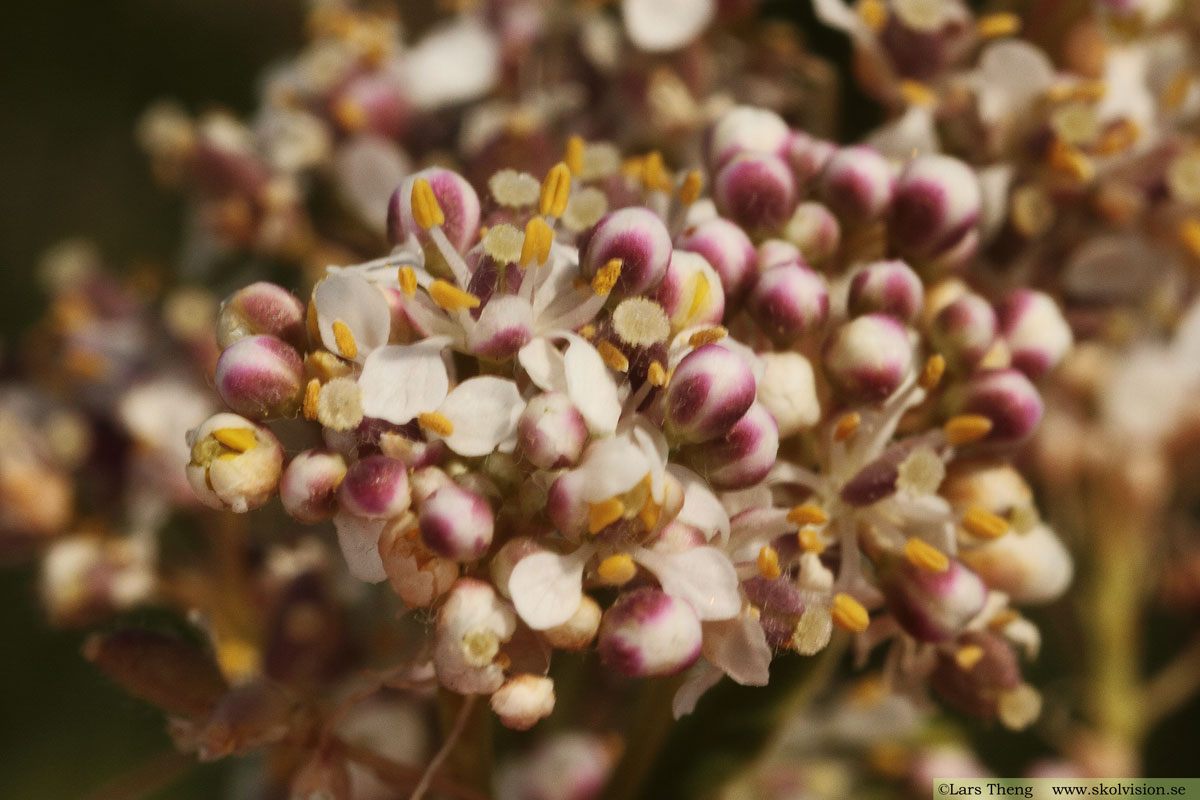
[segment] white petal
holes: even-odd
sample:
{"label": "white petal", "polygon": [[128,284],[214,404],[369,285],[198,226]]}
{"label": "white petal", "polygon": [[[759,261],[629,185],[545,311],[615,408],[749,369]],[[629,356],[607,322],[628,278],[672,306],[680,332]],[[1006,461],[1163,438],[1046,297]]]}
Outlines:
{"label": "white petal", "polygon": [[683,47],[701,34],[711,21],[715,13],[715,0],[624,0],[622,4],[622,17],[629,37],[638,48],[652,52],[670,51]]}
{"label": "white petal", "polygon": [[397,345],[378,348],[368,357],[358,382],[363,394],[363,409],[366,416],[385,420],[397,424],[407,423],[419,414],[436,410],[446,397],[449,386],[449,380],[445,364],[437,348],[423,345]]}
{"label": "white petal", "polygon": [[900,117],[884,125],[875,131],[867,138],[866,142],[887,157],[905,162],[919,154],[939,152],[940,148],[931,109],[914,104]]}
{"label": "white petal", "polygon": [[450,436],[442,437],[450,448],[460,455],[471,457],[489,454],[503,442],[514,437],[518,419],[524,409],[525,404],[514,382],[493,376],[483,376],[466,380],[449,393],[438,411],[452,422],[454,429]]}
{"label": "white petal", "polygon": [[689,601],[702,621],[728,619],[738,614],[742,605],[736,572],[728,557],[718,549],[711,547],[699,547],[678,553],[664,554],[642,549],[635,551],[633,559],[655,574],[665,592],[675,597]]}
{"label": "white petal", "polygon": [[873,35],[860,16],[856,13],[842,0],[813,0],[813,9],[819,21],[828,26],[844,32],[861,45],[864,41],[874,39]]}
{"label": "white petal", "polygon": [[577,469],[583,484],[582,496],[587,502],[596,503],[627,492],[636,486],[651,469],[642,450],[628,435],[595,441],[587,450],[580,465]]}
{"label": "white petal", "polygon": [[728,539],[731,528],[729,517],[720,501],[700,476],[685,467],[670,464],[667,469],[680,482],[684,490],[684,503],[676,519],[700,530],[711,540],[716,533],[720,533],[723,541]]}
{"label": "white petal", "polygon": [[498,77],[500,54],[497,39],[479,20],[465,15],[455,21],[435,28],[408,52],[405,65],[408,81],[408,97],[416,108],[428,109],[473,99],[489,90]]}
{"label": "white petal", "polygon": [[566,392],[567,386],[564,357],[549,338],[541,337],[533,339],[518,352],[519,362],[534,384],[545,391],[553,391]]}
{"label": "white petal", "polygon": [[330,275],[319,283],[314,291],[314,301],[317,311],[318,327],[323,345],[335,354],[343,355],[338,348],[333,332],[333,324],[339,320],[348,327],[354,338],[357,350],[356,361],[362,362],[371,351],[386,344],[390,335],[391,315],[386,299],[378,289],[365,279],[352,273],[342,272]]}
{"label": "white petal", "polygon": [[597,435],[608,435],[614,432],[621,413],[621,405],[616,386],[602,358],[592,345],[580,337],[571,335],[564,361],[567,394],[582,414],[591,432]]}
{"label": "white petal", "polygon": [[978,175],[983,200],[979,227],[982,236],[986,241],[997,233],[1007,218],[1009,193],[1015,168],[1010,164],[998,164],[979,170]]}
{"label": "white petal", "polygon": [[704,623],[703,653],[706,658],[740,684],[758,686],[767,685],[769,677],[769,665],[773,655],[762,627],[755,618],[748,614],[739,614],[735,619]]}
{"label": "white petal", "polygon": [[986,47],[980,55],[977,82],[978,113],[986,124],[1008,119],[1026,111],[1035,97],[1048,88],[1053,81],[1055,73],[1053,65],[1045,54],[1037,47],[1016,39],[1005,39]]}
{"label": "white petal", "polygon": [[509,579],[509,590],[517,612],[527,625],[535,630],[544,630],[563,623],[572,617],[578,608],[582,598],[582,576],[586,555],[577,551],[566,556],[548,552],[533,553],[520,560],[514,568]]}
{"label": "white petal", "polygon": [[338,148],[334,168],[339,194],[353,210],[379,234],[386,232],[386,217],[389,200],[393,191],[412,171],[411,161],[396,145],[386,138],[368,135],[352,138]]}
{"label": "white petal", "polygon": [[654,500],[659,503],[663,502],[665,488],[664,471],[667,463],[669,447],[665,437],[660,428],[651,425],[642,418],[638,418],[637,422],[632,429],[632,434],[635,440],[650,466],[649,473],[651,477],[651,493]]}
{"label": "white petal", "polygon": [[340,512],[334,519],[339,544],[351,575],[360,580],[371,583],[378,583],[387,577],[378,548],[378,541],[386,520],[368,520]]}
{"label": "white petal", "polygon": [[702,658],[688,672],[686,679],[680,686],[673,698],[672,711],[675,719],[679,719],[683,716],[692,713],[701,696],[720,681],[725,673]]}

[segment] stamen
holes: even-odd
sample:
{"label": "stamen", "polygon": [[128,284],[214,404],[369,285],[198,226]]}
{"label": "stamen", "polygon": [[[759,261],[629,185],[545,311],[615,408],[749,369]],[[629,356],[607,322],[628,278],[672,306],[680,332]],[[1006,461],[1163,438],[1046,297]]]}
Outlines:
{"label": "stamen", "polygon": [[949,559],[944,553],[918,538],[909,538],[905,545],[903,552],[905,557],[912,565],[929,572],[945,572],[949,567]]}
{"label": "stamen", "polygon": [[337,320],[332,323],[332,331],[336,345],[341,355],[348,359],[355,359],[358,353],[357,345],[354,337],[350,329],[342,320]]}
{"label": "stamen", "polygon": [[579,176],[583,170],[583,159],[585,148],[585,142],[583,138],[577,135],[572,135],[567,140],[563,162],[574,176]]}
{"label": "stamen", "polygon": [[349,431],[357,428],[363,420],[362,391],[355,380],[343,377],[334,379],[320,388],[316,406],[316,418],[324,427],[338,431]]}
{"label": "stamen", "polygon": [[645,527],[647,531],[653,530],[657,525],[661,515],[662,507],[654,501],[652,496],[648,494],[646,499],[638,513],[638,518]]}
{"label": "stamen", "polygon": [[974,442],[984,438],[991,432],[993,425],[992,421],[987,417],[979,414],[963,414],[953,417],[944,424],[943,430],[947,437],[948,443],[953,446],[958,446]]}
{"label": "stamen", "polygon": [[1053,224],[1055,217],[1055,207],[1045,192],[1038,187],[1031,185],[1026,185],[1015,190],[1012,196],[1010,213],[1015,227],[1019,233],[1030,238],[1039,236],[1047,231]]}
{"label": "stamen", "polygon": [[800,546],[805,552],[821,555],[827,547],[816,529],[809,527],[804,527],[798,533],[798,539]]}
{"label": "stamen", "polygon": [[622,266],[622,260],[614,257],[598,270],[591,283],[592,290],[596,295],[605,296],[609,295],[620,277]]}
{"label": "stamen", "polygon": [[666,373],[662,365],[658,362],[654,360],[650,365],[647,371],[647,379],[650,384],[655,387],[660,387],[665,385],[667,377]]}
{"label": "stamen", "polygon": [[863,632],[869,626],[870,620],[868,612],[862,604],[850,595],[843,593],[839,593],[834,597],[831,613],[833,623],[843,630],[853,633]]}
{"label": "stamen", "polygon": [[1011,13],[993,13],[981,17],[976,24],[977,32],[982,39],[990,39],[1014,35],[1021,30],[1021,21],[1019,16]]}
{"label": "stamen", "polygon": [[969,509],[963,516],[962,525],[966,531],[977,538],[996,539],[1006,534],[1010,528],[1009,522],[1002,517],[977,506]]}
{"label": "stamen", "polygon": [[834,442],[844,442],[856,433],[861,423],[861,416],[857,411],[847,413],[840,418],[836,424],[834,431]]}
{"label": "stamen", "polygon": [[944,373],[946,366],[945,358],[939,354],[934,354],[927,359],[922,370],[918,383],[923,390],[929,391],[936,387],[940,381]]}
{"label": "stamen", "polygon": [[670,334],[670,322],[661,305],[651,299],[639,296],[624,300],[614,309],[612,317],[613,328],[623,342],[636,347],[645,347],[665,341]]}
{"label": "stamen", "polygon": [[811,504],[802,504],[794,507],[787,513],[787,520],[799,526],[816,525],[823,525],[828,521],[828,517],[822,509],[815,505]]}
{"label": "stamen", "polygon": [[687,173],[679,190],[679,198],[681,203],[686,206],[692,204],[699,198],[703,188],[703,174],[698,170],[692,170]]}
{"label": "stamen", "polygon": [[307,382],[302,405],[303,418],[314,421],[317,417],[317,403],[321,387],[321,383],[316,377]]}
{"label": "stamen", "polygon": [[444,215],[430,184],[425,178],[417,178],[414,182],[412,192],[411,201],[414,220],[422,230],[427,230],[436,225],[441,226],[445,221]]}
{"label": "stamen", "polygon": [[673,187],[669,174],[664,165],[661,153],[656,150],[647,154],[643,163],[642,180],[647,189],[669,192]]}
{"label": "stamen", "polygon": [[713,326],[696,332],[689,337],[688,345],[693,348],[698,348],[704,345],[716,342],[725,337],[728,333],[727,329],[722,326]]}
{"label": "stamen", "polygon": [[609,525],[621,519],[625,512],[625,504],[618,498],[614,497],[599,503],[589,505],[589,533],[594,534],[599,532]]}
{"label": "stamen", "polygon": [[923,83],[913,80],[903,80],[900,84],[900,90],[901,94],[909,105],[930,108],[936,105],[937,99],[935,92]]}
{"label": "stamen", "polygon": [[969,671],[974,668],[983,657],[985,653],[982,647],[976,644],[970,644],[959,648],[955,654],[955,661],[960,668],[965,671]]}
{"label": "stamen", "polygon": [[526,247],[525,241],[527,237],[523,236],[520,230],[510,224],[505,223],[491,227],[481,236],[481,243],[484,251],[496,261],[502,264],[515,263],[525,255]]}
{"label": "stamen", "polygon": [[594,338],[596,331],[594,324],[588,323],[577,331],[578,335],[586,340],[591,340]]}
{"label": "stamen", "polygon": [[553,232],[543,217],[533,217],[526,223],[524,239],[521,246],[519,257],[519,263],[521,267],[527,267],[531,262],[539,265],[545,263],[548,259],[554,236]]}
{"label": "stamen", "polygon": [[931,447],[922,446],[917,448],[897,466],[897,489],[916,496],[930,495],[936,492],[946,475],[945,463]]}
{"label": "stamen", "polygon": [[452,435],[454,431],[454,426],[451,420],[441,413],[435,412],[425,412],[419,414],[417,419],[420,427],[436,434],[444,437]]}
{"label": "stamen", "polygon": [[243,428],[222,428],[214,431],[212,435],[220,444],[239,453],[244,453],[255,447],[256,439],[254,431]]}
{"label": "stamen", "polygon": [[608,212],[608,199],[604,192],[594,187],[586,186],[579,190],[572,192],[562,218],[563,225],[571,231],[581,232],[595,225]]}
{"label": "stamen", "polygon": [[768,580],[773,580],[779,577],[782,573],[779,562],[778,552],[772,546],[768,545],[761,548],[757,557],[757,565],[761,576]]}
{"label": "stamen", "polygon": [[880,32],[885,27],[888,17],[887,5],[882,0],[861,0],[856,9],[859,16],[871,31]]}
{"label": "stamen", "polygon": [[565,163],[559,162],[548,173],[542,184],[539,200],[539,213],[544,216],[561,216],[566,207],[569,197],[571,182],[571,171]]}
{"label": "stamen", "polygon": [[629,554],[622,553],[607,557],[597,566],[597,574],[604,583],[611,586],[622,586],[636,575],[637,568]]}
{"label": "stamen", "polygon": [[415,294],[418,284],[415,270],[410,266],[401,266],[398,271],[398,281],[401,289],[405,295],[411,297]]}
{"label": "stamen", "polygon": [[1095,173],[1095,168],[1089,158],[1076,148],[1060,140],[1056,140],[1050,149],[1049,161],[1052,168],[1061,173],[1081,182],[1090,182]]}
{"label": "stamen", "polygon": [[596,345],[597,351],[607,365],[612,369],[619,372],[626,372],[629,367],[629,362],[625,355],[620,352],[616,347],[609,342],[602,341]]}
{"label": "stamen", "polygon": [[352,370],[351,366],[329,351],[322,349],[309,353],[305,359],[305,366],[309,373],[323,382],[326,382],[334,378],[347,376]]}
{"label": "stamen", "polygon": [[478,307],[481,302],[479,298],[442,279],[438,279],[433,282],[429,289],[430,296],[437,305],[443,309],[451,312]]}

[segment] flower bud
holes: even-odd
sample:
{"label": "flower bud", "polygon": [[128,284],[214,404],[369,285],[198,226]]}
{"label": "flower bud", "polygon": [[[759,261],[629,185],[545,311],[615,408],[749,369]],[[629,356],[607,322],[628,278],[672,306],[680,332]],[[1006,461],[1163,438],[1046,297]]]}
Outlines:
{"label": "flower bud", "polygon": [[367,72],[350,79],[333,100],[332,109],[334,116],[344,129],[350,133],[370,132],[384,138],[397,139],[403,134],[408,122],[410,109],[399,80],[384,72]]}
{"label": "flower bud", "polygon": [[589,518],[589,505],[584,496],[586,491],[586,480],[581,470],[569,470],[558,476],[550,486],[546,500],[546,509],[547,515],[557,530],[569,539],[575,539],[587,532]]}
{"label": "flower bud", "polygon": [[372,455],[364,458],[349,467],[337,493],[341,510],[365,518],[386,519],[398,516],[409,508],[411,497],[406,467],[402,461],[381,455]]}
{"label": "flower bud", "polygon": [[804,356],[794,352],[787,351],[760,354],[764,367],[763,376],[758,385],[757,399],[776,420],[780,438],[784,438],[811,427],[819,421],[821,412],[812,366]]}
{"label": "flower bud", "polygon": [[915,322],[921,311],[924,301],[924,287],[918,275],[903,261],[891,260],[872,263],[854,275],[849,287],[848,308],[851,317],[872,313],[887,314],[907,324]]}
{"label": "flower bud", "polygon": [[992,428],[984,441],[999,444],[1019,443],[1030,435],[1040,420],[1044,410],[1044,404],[1037,390],[1023,373],[1014,369],[986,370],[973,375],[965,388],[961,411],[986,416],[992,423]]}
{"label": "flower bud", "polygon": [[413,520],[410,513],[396,518],[385,524],[377,545],[383,569],[393,590],[409,608],[424,608],[432,606],[438,598],[451,589],[459,575],[459,565],[453,560],[439,557],[430,552],[417,536],[411,536]]}
{"label": "flower bud", "polygon": [[787,159],[799,186],[804,186],[812,179],[824,170],[830,158],[837,152],[838,148],[834,143],[814,138],[803,131],[793,130],[787,149]]}
{"label": "flower bud", "polygon": [[726,301],[723,280],[703,256],[694,252],[676,250],[672,256],[670,266],[653,299],[661,305],[669,321],[671,330],[677,332],[686,328],[720,324],[724,317]]}
{"label": "flower bud", "polygon": [[494,530],[494,515],[486,499],[478,494],[461,488],[456,485],[450,485],[437,490],[422,503],[419,515],[419,524],[422,541],[436,554],[459,561],[470,561],[482,557],[490,547]]}
{"label": "flower bud", "polygon": [[1007,296],[997,307],[1000,331],[1009,348],[1013,366],[1035,379],[1054,368],[1071,348],[1073,341],[1072,332],[1061,311],[1052,298],[1041,292],[1025,289],[1018,289]]}
{"label": "flower bud", "polygon": [[642,293],[659,285],[666,274],[672,253],[670,236],[662,220],[650,209],[642,207],[628,207],[606,214],[584,238],[580,263],[582,274],[591,281],[602,268],[615,259],[620,262],[620,272],[612,291],[618,298]]}
{"label": "flower bud", "polygon": [[915,258],[930,258],[941,254],[960,242],[978,221],[982,204],[982,193],[977,177],[967,165],[957,159],[939,154],[923,154],[910,161],[897,180],[891,208],[888,230],[889,239],[905,254]]}
{"label": "flower bud", "polygon": [[773,111],[750,106],[739,106],[725,113],[712,129],[708,145],[709,161],[715,171],[736,156],[743,153],[760,153],[781,155],[787,151],[791,142],[791,132],[781,117]]}
{"label": "flower bud", "polygon": [[1069,553],[1061,541],[1047,525],[1037,524],[1026,532],[1013,531],[996,539],[961,553],[962,560],[976,570],[990,587],[1008,594],[1012,602],[1023,605],[1049,603],[1061,596],[1069,585],[1073,576],[1073,563]]}
{"label": "flower bud", "polygon": [[816,272],[796,261],[775,265],[760,274],[749,297],[747,308],[761,329],[779,346],[789,345],[799,338],[822,327],[829,316],[829,292],[823,280]]}
{"label": "flower bud", "polygon": [[823,359],[827,375],[850,402],[878,402],[890,396],[899,386],[910,369],[913,355],[908,332],[902,323],[884,314],[873,313],[855,318],[836,329],[824,346]]}
{"label": "flower bud", "polygon": [[720,213],[750,231],[772,231],[778,229],[791,216],[796,204],[796,191],[795,180],[789,167],[777,156],[760,153],[743,153],[734,157],[718,173],[713,186],[713,198]]}
{"label": "flower bud", "polygon": [[[939,494],[949,501],[956,509],[980,508],[992,514],[1008,519],[1033,511],[1033,499],[1032,490],[1018,471],[1005,461],[989,459],[968,459],[956,458],[949,466],[944,480],[939,488]],[[1021,528],[1020,524],[1014,519],[1014,527]]]}
{"label": "flower bud", "polygon": [[716,343],[701,346],[684,357],[677,366],[666,391],[664,406],[664,429],[676,441],[703,442],[725,435],[746,412],[754,400],[756,389],[753,373],[742,357]]}
{"label": "flower bud", "polygon": [[725,297],[729,303],[737,303],[752,283],[755,271],[755,248],[741,227],[724,218],[714,217],[685,230],[676,242],[677,248],[699,254],[710,264],[720,278]]}
{"label": "flower bud", "polygon": [[511,639],[516,629],[516,616],[497,596],[493,588],[485,582],[462,577],[451,588],[438,614],[434,647],[434,665],[440,683],[452,691],[462,694],[491,694],[504,684],[504,668],[499,657],[501,645]]}
{"label": "flower bud", "polygon": [[535,466],[542,469],[556,469],[571,466],[578,461],[588,437],[587,425],[580,412],[566,395],[555,392],[539,394],[530,400],[518,421],[517,434],[522,453]]}
{"label": "flower bud", "polygon": [[227,508],[239,513],[263,506],[274,494],[280,480],[283,458],[283,448],[275,436],[266,428],[232,413],[219,413],[208,419],[189,435],[191,459],[187,467],[188,480],[197,497],[206,505],[219,509]]}
{"label": "flower bud", "polygon": [[552,713],[555,705],[555,697],[553,680],[547,677],[528,674],[521,674],[510,679],[490,697],[490,705],[504,726],[516,730],[526,730]]}
{"label": "flower bud", "polygon": [[776,266],[787,263],[796,262],[804,263],[804,256],[796,245],[783,239],[774,238],[763,241],[758,247],[756,252],[757,274]]}
{"label": "flower bud", "polygon": [[1006,693],[1014,691],[1021,685],[1021,676],[1016,656],[1011,647],[1001,637],[987,633],[968,633],[956,641],[957,649],[939,651],[936,667],[930,677],[932,689],[941,699],[963,712],[986,720],[996,718],[1000,698]]}
{"label": "flower bud", "polygon": [[337,491],[347,472],[347,467],[341,455],[327,450],[306,450],[296,455],[284,470],[279,487],[280,498],[285,511],[296,520],[308,524],[316,524],[332,518],[338,509]]}
{"label": "flower bud", "polygon": [[222,352],[216,365],[215,378],[217,390],[226,404],[236,412],[250,418],[261,419],[291,416],[297,412],[304,393],[306,378],[302,361],[296,350],[281,340],[269,335],[255,335],[239,339]]}
{"label": "flower bud", "polygon": [[892,200],[894,180],[891,168],[882,155],[872,148],[864,146],[852,146],[839,149],[828,161],[820,178],[820,191],[825,203],[839,218],[843,223],[850,222],[859,225],[877,219],[887,211]]}
{"label": "flower bud", "polygon": [[949,364],[962,371],[967,371],[979,364],[995,341],[997,326],[996,314],[988,301],[975,293],[966,293],[954,300],[939,312],[930,325],[929,334],[932,343],[938,352],[944,356]]}
{"label": "flower bud", "polygon": [[722,491],[748,488],[765,478],[775,464],[779,445],[778,427],[774,419],[761,403],[754,403],[745,414],[724,437],[689,448],[691,462],[700,474],[704,475],[712,487]]}
{"label": "flower bud", "polygon": [[579,606],[570,619],[560,625],[541,631],[547,642],[555,648],[570,650],[583,650],[588,648],[596,636],[601,622],[602,612],[599,605],[589,596],[584,593]]}
{"label": "flower bud", "polygon": [[622,595],[604,614],[599,631],[598,648],[603,664],[621,674],[630,677],[651,677],[677,674],[692,664],[700,657],[702,634],[701,627],[695,611],[687,601],[673,597],[658,589],[643,588]]}
{"label": "flower bud", "polygon": [[224,301],[219,312],[217,323],[217,343],[223,350],[240,339],[254,335],[272,335],[299,349],[303,349],[307,340],[304,304],[287,289],[272,283],[260,281],[241,288]]}
{"label": "flower bud", "polygon": [[893,559],[882,565],[879,572],[881,586],[889,608],[905,631],[918,640],[932,642],[943,641],[956,635],[982,609],[987,596],[987,587],[976,573],[957,561],[951,559],[945,570],[937,571],[914,565],[907,560]]}
{"label": "flower bud", "polygon": [[805,262],[812,264],[820,264],[834,255],[837,251],[841,241],[841,227],[835,215],[823,204],[811,201],[802,203],[798,206],[782,230],[782,237],[797,246],[803,255]]}
{"label": "flower bud", "polygon": [[411,235],[424,242],[428,239],[428,233],[417,224],[413,216],[412,199],[414,185],[417,179],[425,179],[431,188],[444,217],[441,227],[450,243],[456,250],[465,251],[478,234],[481,212],[479,199],[471,185],[462,177],[453,171],[440,167],[431,167],[409,176],[392,195],[388,205],[387,228],[389,241],[394,245],[400,244]]}

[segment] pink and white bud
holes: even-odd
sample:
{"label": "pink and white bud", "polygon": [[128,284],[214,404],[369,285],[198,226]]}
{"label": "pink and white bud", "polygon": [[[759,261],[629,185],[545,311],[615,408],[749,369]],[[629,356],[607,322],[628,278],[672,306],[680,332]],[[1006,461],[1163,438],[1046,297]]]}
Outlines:
{"label": "pink and white bud", "polygon": [[730,160],[741,153],[759,153],[782,155],[788,151],[792,136],[791,132],[782,118],[773,111],[751,106],[739,106],[725,113],[712,129],[708,144],[709,161],[714,171],[725,165]]}
{"label": "pink and white bud", "polygon": [[724,218],[714,217],[687,229],[681,234],[676,243],[678,249],[700,254],[716,272],[723,288],[725,297],[730,303],[737,303],[751,285],[755,272],[755,246],[740,226]]}
{"label": "pink and white bud", "polygon": [[332,101],[333,114],[343,129],[350,133],[369,132],[388,139],[398,139],[404,132],[410,116],[410,107],[399,80],[384,72],[367,72],[354,77],[343,87]]}
{"label": "pink and white bud", "polygon": [[802,131],[794,130],[788,144],[786,157],[792,169],[798,185],[802,187],[824,170],[829,160],[839,149],[836,144],[828,141],[817,139]]}
{"label": "pink and white bud", "polygon": [[1073,560],[1062,542],[1048,526],[1038,523],[1026,532],[1014,531],[961,553],[962,560],[976,570],[990,587],[1008,594],[1012,602],[1023,605],[1045,604],[1056,600],[1066,591],[1073,577]]}
{"label": "pink and white bud", "polygon": [[307,382],[303,364],[299,354],[294,348],[271,335],[255,335],[239,339],[223,351],[218,359],[215,374],[216,389],[227,405],[236,412],[246,417],[259,420],[292,416],[298,411]]}
{"label": "pink and white bud", "polygon": [[438,614],[434,646],[434,664],[439,683],[452,691],[462,694],[492,694],[504,684],[503,659],[499,659],[501,646],[511,639],[516,630],[516,617],[488,583],[474,579],[461,578],[451,588]]}
{"label": "pink and white bud", "polygon": [[291,517],[307,524],[315,524],[331,519],[338,510],[337,491],[347,472],[347,465],[340,454],[326,450],[306,450],[296,455],[289,463],[283,473],[279,486],[280,498],[284,509]]}
{"label": "pink and white bud", "polygon": [[598,648],[601,659],[606,666],[627,677],[651,677],[677,674],[693,664],[701,656],[702,630],[695,611],[689,602],[673,597],[658,589],[643,588],[622,595],[604,614],[599,631]]}
{"label": "pink and white bud", "polygon": [[809,201],[799,204],[781,232],[784,238],[798,247],[807,263],[820,264],[833,256],[837,251],[841,242],[841,227],[836,217],[831,210],[821,203]]}
{"label": "pink and white bud", "polygon": [[745,414],[724,437],[688,448],[690,461],[699,473],[704,475],[714,489],[725,491],[747,488],[763,480],[776,462],[779,444],[779,429],[775,420],[762,404],[754,403]]}
{"label": "pink and white bud", "polygon": [[398,516],[410,507],[411,497],[406,466],[402,461],[381,455],[372,455],[364,458],[350,466],[338,490],[338,499],[341,510],[360,517],[375,519],[386,519]]}
{"label": "pink and white bud", "polygon": [[571,466],[578,461],[588,437],[586,423],[581,413],[566,395],[558,392],[548,392],[536,396],[530,400],[518,421],[517,428],[518,441],[521,451],[534,466],[543,469],[556,469]]}
{"label": "pink and white bud", "polygon": [[473,561],[483,556],[490,547],[493,538],[495,521],[493,512],[485,497],[451,484],[436,491],[421,504],[419,515],[419,528],[422,541],[436,554],[459,561]]}
{"label": "pink and white bud", "polygon": [[842,325],[834,331],[824,346],[823,359],[826,374],[847,400],[854,402],[878,402],[890,396],[900,385],[912,366],[913,350],[907,329],[896,319],[885,314],[873,313],[858,317]]}
{"label": "pink and white bud", "polygon": [[585,497],[587,488],[585,474],[580,470],[569,470],[558,476],[550,486],[546,499],[546,509],[547,515],[557,530],[569,539],[577,539],[587,532],[589,520],[589,504]]}
{"label": "pink and white bud", "polygon": [[790,261],[771,267],[760,274],[748,299],[747,309],[762,331],[778,346],[789,346],[798,339],[823,327],[828,318],[830,301],[828,289],[822,277],[799,261]]}
{"label": "pink and white bud", "polygon": [[937,351],[946,358],[947,362],[958,370],[967,371],[979,364],[995,342],[997,331],[997,318],[991,304],[981,296],[973,293],[965,293],[950,303],[935,316],[929,328],[930,340]]}
{"label": "pink and white bud", "polygon": [[1003,299],[997,308],[1000,332],[1008,346],[1013,366],[1035,379],[1052,369],[1062,360],[1073,344],[1072,331],[1058,306],[1049,295],[1034,290],[1018,289]]}
{"label": "pink and white bud", "polygon": [[981,611],[987,598],[988,588],[977,574],[957,560],[950,559],[947,569],[939,572],[916,566],[906,560],[895,558],[881,565],[878,572],[881,587],[890,610],[905,631],[918,640],[931,642],[944,641],[960,633],[969,621]]}
{"label": "pink and white bud", "polygon": [[763,241],[758,247],[756,252],[757,274],[779,265],[794,262],[804,262],[804,256],[796,245],[784,239],[774,238]]}
{"label": "pink and white bud", "polygon": [[807,358],[796,352],[787,351],[760,354],[764,368],[764,373],[758,384],[757,399],[777,421],[779,438],[785,438],[813,426],[819,421],[821,413],[813,369]]}
{"label": "pink and white bud", "polygon": [[725,435],[746,412],[754,401],[756,389],[754,376],[749,365],[732,351],[716,343],[701,346],[684,357],[675,369],[665,394],[664,407],[664,430],[670,438],[678,442],[704,442]]}
{"label": "pink and white bud", "polygon": [[516,730],[527,730],[539,721],[550,715],[555,705],[554,681],[548,677],[529,674],[520,674],[511,678],[491,696],[490,706],[505,727]]}
{"label": "pink and white bud", "polygon": [[272,283],[259,281],[241,288],[223,302],[217,320],[217,342],[220,347],[226,348],[242,338],[255,335],[273,335],[298,349],[303,349],[307,340],[305,323],[306,313],[304,304],[287,289]]}
{"label": "pink and white bud", "polygon": [[742,153],[730,160],[718,173],[713,184],[713,198],[720,213],[750,231],[773,231],[778,229],[788,220],[795,208],[797,199],[795,180],[790,169],[778,156],[762,153]]}
{"label": "pink and white bud", "polygon": [[516,355],[522,347],[532,339],[534,325],[532,308],[527,300],[513,295],[495,295],[486,301],[474,325],[470,329],[467,336],[467,347],[477,356],[498,361],[504,361]]}
{"label": "pink and white bud", "polygon": [[864,146],[851,146],[840,149],[830,157],[820,178],[820,193],[825,203],[839,218],[843,223],[851,223],[857,226],[877,219],[887,212],[892,201],[894,186],[892,168],[881,154],[872,148]]}
{"label": "pink and white bud", "polygon": [[[995,719],[1002,697],[1022,687],[1020,670],[1016,655],[1010,645],[1000,637],[993,634],[972,632],[961,637],[956,643],[957,649],[940,652],[930,679],[931,687],[941,699],[963,712],[985,720]],[[964,668],[957,656],[960,649],[971,646],[978,648],[982,655],[973,661],[969,669]]]}
{"label": "pink and white bud", "polygon": [[418,177],[428,181],[445,219],[442,228],[452,247],[461,252],[466,251],[478,234],[481,212],[479,199],[475,191],[465,179],[453,171],[440,167],[431,167],[409,176],[392,195],[388,205],[387,228],[389,241],[394,245],[401,243],[409,236],[415,236],[423,243],[428,242],[428,233],[417,225],[413,215],[412,202],[413,187]]}
{"label": "pink and white bud", "polygon": [[931,258],[945,252],[959,243],[978,222],[982,205],[982,193],[978,179],[971,168],[956,158],[938,154],[923,154],[913,159],[901,173],[896,183],[888,227],[889,238],[901,252],[914,258]]}
{"label": "pink and white bud", "polygon": [[209,507],[242,513],[263,506],[276,492],[282,471],[283,446],[269,429],[233,413],[220,413],[211,417],[188,435],[192,458],[186,468],[189,483],[199,500]]}
{"label": "pink and white bud", "polygon": [[583,275],[590,280],[612,260],[617,259],[621,264],[620,273],[612,290],[615,297],[624,297],[643,293],[658,286],[666,275],[672,254],[671,238],[661,218],[648,208],[635,206],[620,209],[604,216],[585,237],[581,245],[580,269]]}
{"label": "pink and white bud", "polygon": [[672,331],[677,332],[686,328],[721,324],[725,314],[726,298],[723,280],[702,254],[677,249],[673,254],[665,277],[654,295],[654,300],[661,306],[667,317]]}
{"label": "pink and white bud", "polygon": [[1038,391],[1023,373],[1014,369],[985,370],[974,375],[965,387],[961,408],[963,412],[983,415],[992,421],[992,429],[984,441],[997,444],[1009,444],[1021,442],[1031,434],[1044,413],[1044,404]]}
{"label": "pink and white bud", "polygon": [[873,262],[854,275],[850,283],[848,299],[848,309],[851,316],[859,316],[872,313],[887,314],[907,324],[913,324],[919,316],[924,303],[924,288],[921,279],[907,264],[899,260]]}

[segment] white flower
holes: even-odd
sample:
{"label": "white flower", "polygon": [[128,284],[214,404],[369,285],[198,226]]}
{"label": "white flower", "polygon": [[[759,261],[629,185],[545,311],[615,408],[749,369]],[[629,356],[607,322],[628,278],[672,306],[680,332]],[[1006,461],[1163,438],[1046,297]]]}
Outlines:
{"label": "white flower", "polygon": [[645,51],[656,52],[676,50],[688,44],[703,32],[715,15],[716,5],[715,0],[622,0],[622,16],[626,31],[634,45]]}

